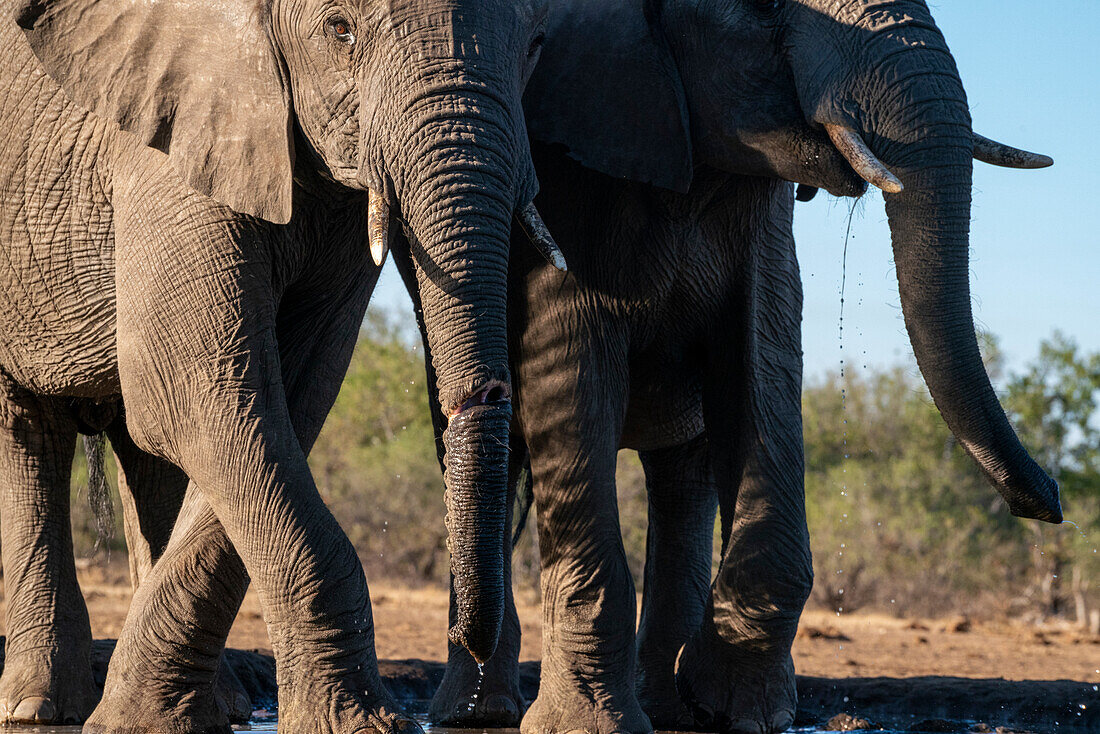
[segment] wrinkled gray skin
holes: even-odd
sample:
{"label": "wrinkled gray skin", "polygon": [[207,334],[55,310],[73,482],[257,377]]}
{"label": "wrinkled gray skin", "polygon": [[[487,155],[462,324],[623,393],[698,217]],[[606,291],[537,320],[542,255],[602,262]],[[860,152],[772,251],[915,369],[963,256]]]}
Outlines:
{"label": "wrinkled gray skin", "polygon": [[[657,0],[642,2],[570,0],[555,6],[544,54],[524,100],[542,189],[538,203],[570,266],[565,276],[531,257],[514,257],[509,281],[509,324],[518,432],[530,447],[541,557],[544,624],[540,694],[522,719],[522,732],[649,732],[652,728],[775,733],[791,726],[796,706],[791,644],[813,577],[804,506],[801,418],[801,287],[792,233],[793,190],[784,178],[846,196],[860,196],[865,185],[830,142],[821,125],[836,122],[857,131],[905,185],[905,192],[886,197],[905,319],[922,373],[947,423],[1017,514],[1060,522],[1057,488],[1021,448],[990,387],[975,341],[968,286],[968,239],[973,147],[967,101],[952,58],[923,1],[793,0],[782,2]],[[447,677],[431,706],[434,721],[499,721],[523,710],[515,681],[519,626],[511,615],[471,715],[467,713],[478,676],[467,655],[452,645]],[[649,533],[640,627],[635,635],[635,594],[621,542],[615,496],[616,450],[639,449],[649,490]],[[711,530],[716,506],[722,510],[722,564],[711,583]]]}
{"label": "wrinkled gray skin", "polygon": [[[339,389],[378,270],[367,251],[367,188],[383,193],[411,243],[437,373],[439,405],[457,421],[446,437],[453,461],[448,483],[498,485],[492,508],[461,490],[448,522],[464,532],[451,549],[459,568],[455,587],[466,611],[451,636],[483,660],[493,653],[501,620],[506,452],[510,419],[505,303],[510,222],[536,191],[519,97],[537,57],[545,10],[539,0],[223,0],[1,0],[0,10],[0,343],[0,509],[7,594],[7,656],[0,688],[0,708],[7,720],[82,720],[96,700],[88,667],[89,621],[75,579],[67,508],[69,471],[77,429],[109,431],[136,505],[170,524],[189,478],[179,520],[163,556],[139,587],[110,669],[104,696],[85,730],[203,732],[229,730],[210,693],[222,646],[248,582],[256,583],[279,665],[281,729],[294,732],[352,732],[417,728],[395,706],[378,679],[367,585],[354,550],[320,499],[305,458]],[[164,546],[165,529],[141,528],[150,545]],[[486,537],[470,537],[471,522],[481,523]],[[111,413],[125,403],[125,425]],[[161,513],[156,498],[175,497]]]}

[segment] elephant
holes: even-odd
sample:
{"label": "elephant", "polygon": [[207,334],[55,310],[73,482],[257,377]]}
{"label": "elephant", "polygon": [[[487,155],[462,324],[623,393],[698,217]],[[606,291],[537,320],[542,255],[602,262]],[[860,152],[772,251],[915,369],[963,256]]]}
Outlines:
{"label": "elephant", "polygon": [[[318,494],[305,459],[335,398],[382,263],[398,227],[411,246],[437,372],[437,402],[446,413],[452,566],[459,610],[449,637],[482,661],[495,650],[503,614],[500,538],[505,537],[507,452],[511,412],[506,328],[506,277],[512,218],[542,228],[531,202],[537,190],[521,105],[522,92],[540,53],[547,10],[545,0],[0,0],[0,203],[0,510],[7,589],[7,653],[0,689],[0,714],[7,722],[86,722],[86,732],[230,731],[211,694],[224,641],[249,583],[255,582],[278,663],[280,727],[294,733],[418,730],[385,690],[378,676],[368,591],[360,560]],[[67,508],[69,473],[77,433],[110,434],[136,514],[127,529],[147,539],[149,568],[136,592],[99,701],[90,673],[88,616],[75,579]]]}
{"label": "elephant", "polygon": [[[871,183],[884,191],[905,321],[920,369],[944,420],[1015,515],[1057,523],[1062,519],[1057,485],[1022,448],[990,385],[976,343],[968,281],[968,241],[973,159],[1029,169],[1053,162],[975,135],[963,86],[942,34],[923,0],[562,0],[551,13],[544,53],[523,101],[541,190],[537,202],[570,267],[564,274],[521,252],[509,264],[509,341],[514,393],[513,477],[527,448],[536,507],[543,605],[542,677],[538,695],[519,723],[523,734],[581,731],[604,734],[692,728],[724,732],[780,732],[795,720],[796,694],[791,645],[813,578],[803,490],[801,286],[792,228],[795,189],[803,200],[822,188],[837,196],[859,197]],[[518,626],[511,604],[503,638],[482,679],[462,648],[451,645],[447,675],[431,706],[433,722],[516,724],[524,707],[516,685]],[[649,513],[644,587],[637,631],[635,592],[622,545],[615,491],[616,453],[621,447],[638,450],[647,482]],[[711,581],[712,528],[720,508],[721,566]],[[417,291],[407,252],[397,253],[415,302]]]}

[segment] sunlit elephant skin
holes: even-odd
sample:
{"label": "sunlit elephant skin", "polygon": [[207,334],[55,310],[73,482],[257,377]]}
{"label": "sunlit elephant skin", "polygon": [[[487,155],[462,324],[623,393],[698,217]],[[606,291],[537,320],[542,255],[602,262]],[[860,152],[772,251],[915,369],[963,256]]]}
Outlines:
{"label": "sunlit elephant skin", "polygon": [[462,614],[450,636],[479,660],[492,655],[501,625],[506,450],[510,418],[505,302],[510,226],[516,211],[530,220],[536,187],[520,101],[539,52],[545,16],[542,0],[225,0],[0,0],[0,353],[0,492],[7,599],[7,662],[0,685],[0,714],[7,721],[81,721],[97,700],[88,668],[89,621],[75,581],[67,506],[69,473],[76,431],[107,430],[135,466],[122,461],[140,523],[141,507],[172,521],[189,482],[173,537],[152,528],[150,559],[168,546],[138,590],[88,732],[227,732],[226,718],[209,695],[225,637],[248,582],[256,583],[279,666],[281,728],[297,733],[417,729],[395,706],[378,679],[366,582],[354,550],[318,496],[305,458],[338,391],[394,222],[410,241],[439,379],[436,398],[451,421],[448,484],[497,483],[494,501],[460,490],[448,523],[465,531],[452,547]]}
{"label": "sunlit elephant skin", "polygon": [[[529,446],[543,573],[543,665],[539,696],[521,720],[524,734],[583,731],[603,734],[697,727],[725,732],[778,732],[791,726],[796,706],[791,644],[813,578],[804,507],[801,420],[801,287],[792,233],[793,182],[847,196],[859,196],[869,179],[886,192],[903,308],[918,364],[948,425],[1017,515],[1060,522],[1057,487],[1020,446],[991,389],[977,349],[970,309],[967,260],[972,156],[1031,168],[1050,164],[1044,157],[1010,154],[974,136],[964,91],[943,37],[920,0],[766,0],[607,2],[568,0],[555,6],[544,54],[524,99],[541,187],[538,203],[570,266],[564,275],[519,252],[512,257],[509,286],[509,325],[517,426]],[[615,500],[615,457],[620,446],[640,450],[650,497],[649,535],[640,627],[635,635],[635,597],[620,538]],[[448,675],[432,707],[433,718],[459,720],[477,681],[467,655],[452,647]],[[493,658],[488,663],[482,698],[512,695],[515,661]],[[722,510],[722,563],[714,582],[710,579],[711,531],[716,506]],[[518,649],[518,640],[503,639],[500,651]]]}

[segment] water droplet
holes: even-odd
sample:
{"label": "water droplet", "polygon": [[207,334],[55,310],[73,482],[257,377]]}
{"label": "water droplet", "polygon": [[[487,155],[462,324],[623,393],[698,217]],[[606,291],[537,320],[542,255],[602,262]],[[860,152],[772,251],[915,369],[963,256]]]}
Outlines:
{"label": "water droplet", "polygon": [[475,688],[468,706],[468,711],[473,712],[482,687],[484,676],[484,663],[477,663],[478,671],[478,679]]}

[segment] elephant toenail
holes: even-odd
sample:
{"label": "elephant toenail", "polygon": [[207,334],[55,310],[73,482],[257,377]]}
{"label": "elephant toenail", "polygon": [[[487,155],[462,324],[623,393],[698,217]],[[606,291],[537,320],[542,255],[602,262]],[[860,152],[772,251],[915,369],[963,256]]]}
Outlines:
{"label": "elephant toenail", "polygon": [[43,697],[28,697],[21,701],[11,716],[12,721],[24,723],[52,723],[56,717],[56,708],[52,701]]}
{"label": "elephant toenail", "polygon": [[755,719],[747,718],[738,718],[729,723],[728,730],[737,734],[768,734],[775,730],[765,728],[763,723]]}
{"label": "elephant toenail", "polygon": [[502,694],[494,694],[486,699],[484,703],[485,714],[496,716],[518,717],[519,713],[519,709],[515,701],[509,696]]}
{"label": "elephant toenail", "polygon": [[695,704],[694,707],[697,715],[702,716],[708,722],[714,719],[714,710],[705,704]]}
{"label": "elephant toenail", "polygon": [[785,732],[794,724],[794,713],[789,711],[783,711],[772,716],[770,723],[771,727],[769,731],[774,732]]}

